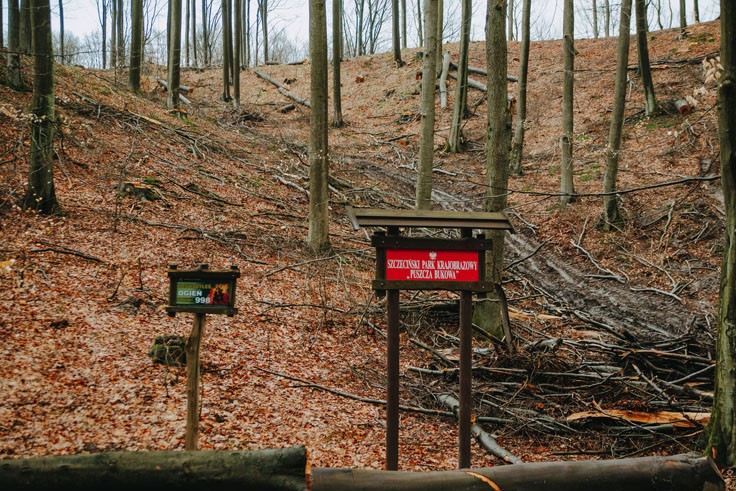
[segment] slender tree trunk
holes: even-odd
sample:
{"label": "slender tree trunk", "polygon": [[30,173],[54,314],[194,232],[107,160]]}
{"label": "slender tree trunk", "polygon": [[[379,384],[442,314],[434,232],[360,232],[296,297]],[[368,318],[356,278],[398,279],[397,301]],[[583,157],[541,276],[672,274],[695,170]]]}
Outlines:
{"label": "slender tree trunk", "polygon": [[680,28],[683,33],[684,33],[687,26],[686,11],[686,4],[685,0],[679,0],[679,10]]}
{"label": "slender tree trunk", "polygon": [[562,128],[561,146],[562,150],[561,179],[561,192],[560,203],[567,204],[574,201],[573,163],[574,139],[573,105],[574,99],[574,65],[575,59],[574,36],[574,9],[573,0],[565,0],[563,10],[563,60],[564,64],[563,77]]}
{"label": "slender tree trunk", "polygon": [[610,37],[611,11],[610,0],[605,0],[604,23],[605,31],[605,35],[607,38]]}
{"label": "slender tree trunk", "polygon": [[0,0],[0,49],[3,49],[5,47],[4,34],[4,27],[3,8],[3,4],[2,0]]}
{"label": "slender tree trunk", "polygon": [[186,6],[185,11],[185,19],[184,23],[185,27],[184,40],[185,38],[185,66],[191,66],[190,49],[190,34],[191,12],[191,2],[188,0],[184,0]]}
{"label": "slender tree trunk", "polygon": [[[486,44],[488,101],[487,109],[488,131],[486,150],[487,189],[484,210],[490,212],[503,211],[507,205],[511,127],[511,117],[509,109],[507,90],[507,46],[506,31],[507,5],[505,0],[487,0]],[[479,298],[474,315],[474,322],[486,331],[499,339],[503,339],[503,330],[500,300],[497,294],[493,292]],[[486,255],[486,279],[500,285],[502,277],[505,235],[502,231],[491,232],[492,248]]]}
{"label": "slender tree trunk", "polygon": [[20,28],[19,49],[21,54],[30,54],[31,52],[32,37],[31,24],[31,17],[30,8],[31,10],[30,0],[20,0]]}
{"label": "slender tree trunk", "polygon": [[407,44],[407,7],[406,0],[401,0],[401,19],[402,23],[401,34],[401,43],[402,49],[407,49],[408,45]]}
{"label": "slender tree trunk", "polygon": [[230,50],[231,42],[231,15],[230,0],[222,0],[221,4],[222,18],[222,41],[223,63],[222,81],[223,85],[222,100],[227,103],[231,101],[230,89],[231,81],[230,77],[231,73],[232,54]]}
{"label": "slender tree trunk", "polygon": [[592,7],[593,27],[593,31],[594,39],[598,39],[599,35],[598,20],[598,13],[597,0],[592,0]]}
{"label": "slender tree trunk", "polygon": [[417,28],[418,42],[419,46],[424,46],[424,36],[423,21],[423,17],[422,0],[416,0],[416,12]]}
{"label": "slender tree trunk", "polygon": [[515,41],[516,39],[514,35],[515,22],[514,15],[514,0],[508,0],[507,8],[508,14],[507,13],[508,19],[508,41]]}
{"label": "slender tree trunk", "polygon": [[20,51],[19,47],[20,39],[20,10],[18,0],[8,0],[8,7],[9,11],[8,20],[8,44],[7,67],[7,80],[9,87],[15,90],[25,90],[26,87],[22,77]]}
{"label": "slender tree trunk", "polygon": [[241,56],[242,21],[242,0],[235,0],[234,14],[235,26],[235,32],[233,37],[234,41],[233,66],[234,70],[233,81],[234,107],[238,108],[240,105],[240,78]]}
{"label": "slender tree trunk", "polygon": [[470,30],[472,19],[472,0],[462,0],[461,27],[457,79],[449,141],[450,153],[457,153],[463,151],[462,140],[462,122],[464,118],[466,110],[467,92],[468,68],[468,55],[470,34]]}
{"label": "slender tree trunk", "polygon": [[438,5],[437,0],[424,0],[425,18],[425,48],[423,54],[423,62],[420,111],[421,116],[420,151],[419,156],[415,205],[417,210],[427,210],[432,208],[432,181],[434,146],[435,100],[435,81],[437,56],[435,51],[438,45],[437,39]]}
{"label": "slender tree trunk", "polygon": [[130,57],[130,64],[128,85],[131,91],[140,92],[141,74],[141,69],[143,54],[143,0],[131,0],[131,34]]}
{"label": "slender tree trunk", "polygon": [[392,12],[392,43],[394,63],[398,66],[403,66],[403,62],[401,56],[401,40],[400,23],[399,0],[391,0]]}
{"label": "slender tree trunk", "polygon": [[51,16],[49,0],[33,0],[31,4],[30,23],[33,34],[32,41],[32,49],[34,60],[34,70],[33,93],[31,108],[34,117],[31,126],[31,136],[28,187],[23,204],[23,208],[34,210],[47,215],[60,213],[61,209],[55,194],[53,175],[53,144],[56,115],[54,105],[54,84]]}
{"label": "slender tree trunk", "polygon": [[639,64],[639,70],[642,80],[645,98],[645,112],[648,117],[654,114],[658,111],[658,106],[655,93],[652,75],[649,58],[647,35],[648,31],[647,20],[647,13],[646,0],[635,0],[637,45]]}
{"label": "slender tree trunk", "polygon": [[101,4],[101,14],[102,48],[102,67],[103,69],[107,68],[107,55],[108,57],[107,48],[107,15],[108,11],[107,7],[108,3],[107,4],[108,0],[98,0],[99,4]]}
{"label": "slender tree trunk", "polygon": [[520,58],[517,91],[516,117],[510,168],[511,172],[515,175],[522,175],[522,164],[524,140],[526,116],[527,112],[527,84],[529,60],[530,42],[530,22],[531,0],[523,0],[522,25],[522,36],[520,50]]}
{"label": "slender tree trunk", "polygon": [[333,0],[332,5],[333,15],[332,22],[332,50],[333,56],[332,61],[333,85],[333,117],[332,126],[338,128],[343,127],[344,123],[341,104],[341,70],[342,48],[342,0]]}
{"label": "slender tree trunk", "polygon": [[697,0],[693,0],[693,5],[694,23],[699,23],[700,21],[699,8],[699,1]]}
{"label": "slender tree trunk", "polygon": [[168,90],[167,107],[170,109],[178,109],[179,105],[180,70],[181,48],[181,7],[182,0],[170,0],[171,14],[169,20],[169,40],[170,38],[168,57]]}
{"label": "slender tree trunk", "polygon": [[268,0],[261,0],[261,17],[262,25],[263,47],[263,62],[267,64],[270,59],[268,32]]}
{"label": "slender tree trunk", "polygon": [[251,17],[250,0],[246,0],[245,24],[246,28],[246,38],[245,42],[246,50],[246,66],[250,66],[252,57],[251,56],[251,23],[250,21]]}
{"label": "slender tree trunk", "polygon": [[720,0],[721,49],[720,62],[723,68],[718,86],[718,109],[721,179],[726,212],[724,253],[722,260],[716,348],[716,367],[714,401],[711,418],[707,429],[709,454],[716,454],[716,460],[725,467],[733,467],[736,463],[736,360],[734,356],[736,349],[736,258],[736,4],[730,0]]}
{"label": "slender tree trunk", "polygon": [[211,60],[209,53],[210,44],[209,35],[209,30],[208,26],[209,18],[207,4],[208,0],[202,0],[202,24],[203,46],[202,53],[204,66],[210,66]]}
{"label": "slender tree trunk", "polygon": [[631,4],[632,0],[622,0],[620,20],[620,29],[618,45],[618,56],[613,106],[609,135],[609,140],[606,152],[606,165],[602,192],[607,193],[603,199],[603,228],[608,231],[619,228],[622,224],[622,219],[618,206],[618,199],[615,192],[623,129],[627,79],[627,72],[630,32]]}
{"label": "slender tree trunk", "polygon": [[60,58],[60,63],[65,65],[65,38],[64,19],[63,0],[58,0],[59,16],[59,22]]}
{"label": "slender tree trunk", "polygon": [[357,46],[357,55],[361,56],[365,54],[364,36],[364,28],[365,0],[356,0],[356,24]]}
{"label": "slender tree trunk", "polygon": [[198,45],[197,36],[196,21],[197,15],[196,0],[191,0],[190,13],[191,11],[191,26],[192,48],[192,53],[194,66],[199,67],[198,58]]}
{"label": "slender tree trunk", "polygon": [[[110,48],[110,67],[113,69],[117,69],[118,65],[117,52],[117,28],[116,30],[118,12],[117,11],[117,0],[110,0],[110,19],[111,25]],[[169,9],[171,8],[169,4]]]}
{"label": "slender tree trunk", "polygon": [[123,0],[117,0],[117,9],[118,15],[116,19],[117,21],[117,61],[120,66],[124,65],[125,57],[125,42],[124,19],[124,11]]}
{"label": "slender tree trunk", "polygon": [[[443,45],[444,23],[444,0],[437,0],[437,14],[436,41],[437,45],[436,50],[436,76],[438,76],[441,69],[443,53]],[[426,13],[425,15],[425,21],[426,19]]]}
{"label": "slender tree trunk", "polygon": [[328,182],[329,176],[328,133],[327,129],[328,123],[327,45],[325,0],[309,0],[309,29],[311,66],[310,70],[311,78],[310,101],[311,105],[309,151],[310,176],[309,189],[309,219],[308,244],[314,253],[321,253],[330,249],[329,228],[329,195]]}

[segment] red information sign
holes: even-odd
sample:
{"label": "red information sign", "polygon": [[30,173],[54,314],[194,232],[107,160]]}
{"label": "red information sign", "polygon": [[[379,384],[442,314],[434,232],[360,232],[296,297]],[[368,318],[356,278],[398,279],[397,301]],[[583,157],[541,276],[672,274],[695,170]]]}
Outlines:
{"label": "red information sign", "polygon": [[414,250],[386,249],[386,281],[442,281],[475,282],[479,281],[479,251]]}

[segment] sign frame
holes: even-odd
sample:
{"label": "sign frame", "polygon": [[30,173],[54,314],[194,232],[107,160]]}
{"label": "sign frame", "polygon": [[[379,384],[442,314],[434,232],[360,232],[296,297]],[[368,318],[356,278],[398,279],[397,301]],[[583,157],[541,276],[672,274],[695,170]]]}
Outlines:
{"label": "sign frame", "polygon": [[[240,276],[240,272],[237,266],[231,266],[231,270],[210,271],[205,263],[193,270],[179,270],[176,265],[172,263],[167,271],[170,282],[169,295],[169,303],[166,307],[166,312],[172,317],[181,312],[201,314],[224,314],[231,317],[237,314],[238,310],[235,306],[237,280]],[[201,303],[190,305],[177,301],[178,285],[187,282],[196,284],[225,286],[226,302],[214,304]]]}

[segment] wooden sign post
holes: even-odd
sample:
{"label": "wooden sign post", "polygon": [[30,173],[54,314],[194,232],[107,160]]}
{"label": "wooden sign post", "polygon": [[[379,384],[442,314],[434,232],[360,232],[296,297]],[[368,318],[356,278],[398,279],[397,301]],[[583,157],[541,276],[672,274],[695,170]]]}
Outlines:
{"label": "wooden sign post", "polygon": [[[400,290],[447,290],[460,292],[460,322],[459,443],[459,468],[470,468],[470,457],[472,406],[472,292],[487,292],[500,287],[485,280],[485,251],[490,250],[492,242],[483,235],[473,236],[473,229],[514,230],[504,213],[443,212],[437,211],[358,209],[348,207],[348,214],[355,229],[362,227],[386,227],[386,232],[375,232],[371,241],[376,250],[376,275],[372,285],[378,297],[387,297],[387,363],[386,470],[398,470],[399,424],[399,372]],[[460,239],[450,239],[403,237],[400,233],[401,228],[460,228]]]}
{"label": "wooden sign post", "polygon": [[180,312],[194,313],[194,321],[191,333],[186,342],[187,403],[187,417],[185,437],[185,450],[197,450],[199,414],[200,346],[206,322],[206,314],[225,314],[231,317],[236,314],[235,301],[236,280],[240,275],[239,269],[233,265],[229,271],[209,271],[207,264],[201,264],[196,270],[178,270],[176,265],[170,265],[168,272],[170,281],[169,304],[166,308],[168,314],[173,317]]}

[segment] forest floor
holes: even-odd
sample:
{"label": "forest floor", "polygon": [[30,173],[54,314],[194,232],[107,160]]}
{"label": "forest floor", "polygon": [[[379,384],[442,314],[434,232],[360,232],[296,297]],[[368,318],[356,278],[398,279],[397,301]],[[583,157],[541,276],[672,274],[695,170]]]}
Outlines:
{"label": "forest floor", "polygon": [[[332,253],[316,258],[306,248],[309,109],[299,106],[288,112],[278,111],[290,102],[251,68],[241,73],[242,105],[236,110],[221,101],[220,70],[184,69],[182,83],[191,87],[186,115],[169,113],[159,84],[164,69],[149,66],[142,96],[126,90],[126,73],[59,65],[56,72],[56,102],[60,117],[55,186],[64,215],[46,218],[17,208],[26,183],[30,94],[0,89],[0,458],[122,450],[182,449],[186,408],[185,371],[153,363],[148,353],[157,335],[190,333],[191,315],[166,316],[169,264],[188,269],[205,262],[212,269],[240,268],[236,317],[209,315],[203,338],[200,448],[234,450],[307,444],[315,466],[383,467],[385,409],[364,399],[385,399],[385,308],[371,291],[374,257],[367,232],[352,230],[344,206],[412,208],[419,141],[419,58],[416,50],[406,50],[404,67],[396,67],[388,53],[346,60],[342,65],[344,128],[330,130]],[[686,38],[674,29],[650,34],[650,55],[661,114],[645,118],[633,42],[625,127],[618,183],[626,227],[615,233],[600,232],[601,191],[615,71],[616,39],[577,40],[575,95],[575,187],[582,196],[571,206],[558,205],[562,75],[560,42],[533,42],[530,63],[528,116],[523,177],[511,177],[508,212],[517,232],[507,237],[509,266],[504,276],[517,352],[477,335],[476,340],[475,413],[501,446],[526,461],[595,458],[681,453],[697,450],[712,391],[712,360],[724,214],[719,181],[715,85],[706,69],[719,50],[718,23],[692,25]],[[457,425],[435,396],[456,391],[456,294],[415,292],[402,295],[401,379],[403,404],[438,412],[434,415],[402,411],[399,466],[403,470],[452,469],[457,463]],[[445,152],[452,109],[437,109],[435,195],[437,209],[481,210],[485,193],[485,94],[471,89],[468,99],[472,112],[463,129],[468,151],[454,155]],[[309,64],[258,67],[305,99],[309,97]],[[474,444],[473,466],[498,465],[501,461]],[[149,187],[152,200],[120,193],[126,182]],[[471,43],[471,66],[485,68],[484,43]],[[518,44],[510,43],[509,75],[518,71]],[[691,99],[692,111],[681,115],[673,101]],[[448,46],[455,61],[458,46]]]}

